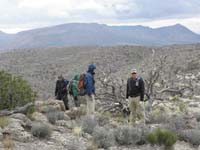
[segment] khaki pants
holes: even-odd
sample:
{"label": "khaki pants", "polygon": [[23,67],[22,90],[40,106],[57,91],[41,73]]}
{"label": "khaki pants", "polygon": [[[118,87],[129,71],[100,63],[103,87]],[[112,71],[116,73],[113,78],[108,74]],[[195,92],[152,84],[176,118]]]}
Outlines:
{"label": "khaki pants", "polygon": [[140,98],[139,96],[137,97],[129,97],[129,107],[131,112],[130,115],[130,122],[131,124],[135,124],[135,123],[137,119],[141,120],[139,119],[144,119],[143,110],[143,109],[140,104]]}
{"label": "khaki pants", "polygon": [[89,95],[85,95],[85,97],[87,105],[87,115],[94,115],[95,109],[95,99],[94,95],[88,96]]}

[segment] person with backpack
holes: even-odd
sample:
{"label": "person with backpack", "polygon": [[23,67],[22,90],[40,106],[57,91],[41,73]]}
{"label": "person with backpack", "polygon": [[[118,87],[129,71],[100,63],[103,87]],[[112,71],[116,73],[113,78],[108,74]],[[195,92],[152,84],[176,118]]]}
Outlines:
{"label": "person with backpack", "polygon": [[67,94],[68,94],[67,90],[67,86],[69,82],[67,79],[66,81],[62,75],[60,75],[59,77],[58,75],[58,80],[56,81],[55,96],[57,100],[63,100],[65,107],[66,111],[67,110],[69,109],[68,102]]}
{"label": "person with backpack", "polygon": [[144,101],[144,98],[145,86],[144,82],[142,78],[137,76],[137,71],[136,69],[132,69],[131,72],[131,76],[127,81],[127,85],[126,98],[129,103],[129,107],[131,114],[130,112],[130,117],[129,119],[130,123],[135,124],[136,120],[139,119],[144,119],[144,115],[142,111],[142,106],[140,105],[140,101]]}
{"label": "person with backpack", "polygon": [[78,86],[79,78],[79,74],[76,74],[73,79],[74,80],[70,81],[69,88],[69,94],[72,95],[74,101],[75,107],[80,107],[80,103],[78,97]]}
{"label": "person with backpack", "polygon": [[84,81],[84,85],[83,85],[84,87],[85,97],[87,105],[87,115],[93,115],[95,111],[95,82],[94,78],[96,66],[94,64],[90,64],[88,67],[88,70],[86,74],[85,73]]}

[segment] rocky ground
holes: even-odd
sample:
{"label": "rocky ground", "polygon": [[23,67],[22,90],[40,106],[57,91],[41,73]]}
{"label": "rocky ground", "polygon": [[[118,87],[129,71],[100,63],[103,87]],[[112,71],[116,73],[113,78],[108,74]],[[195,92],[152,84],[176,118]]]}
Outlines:
{"label": "rocky ground", "polygon": [[[26,149],[35,150],[49,150],[47,149],[56,150],[77,150],[96,149],[89,144],[92,142],[92,135],[85,133],[83,129],[85,127],[80,123],[81,119],[84,115],[84,111],[80,112],[82,110],[73,108],[69,111],[64,111],[64,106],[62,102],[53,99],[49,99],[46,101],[35,101],[36,110],[31,116],[27,117],[26,115],[18,113],[5,118],[8,120],[7,124],[1,125],[0,132],[1,130],[0,137],[1,140],[0,145],[0,149],[4,149],[23,150],[28,150]],[[121,146],[116,143],[115,145],[109,147],[108,149],[111,150],[162,150],[164,147],[156,146],[151,146],[150,144],[140,145],[131,145]],[[51,133],[47,137],[43,138],[38,137],[33,135],[33,131],[31,130],[36,122],[40,122],[50,129],[51,129]],[[191,146],[193,145],[184,141],[177,141],[174,146],[174,150],[195,150],[200,149],[200,146]],[[54,109],[58,111],[63,113],[61,118],[54,123],[50,123],[47,113],[48,109]],[[122,125],[122,122],[115,122],[115,118],[109,117],[107,123],[102,126],[108,126],[113,129],[118,127]],[[200,127],[200,123],[198,121],[190,119],[191,128],[195,128]],[[153,128],[156,126],[162,126],[163,120],[159,119],[160,123],[147,123],[146,126]],[[190,104],[194,103],[190,101],[188,109],[192,109],[198,107]],[[195,101],[199,108],[200,103],[200,99],[199,97]],[[96,117],[98,120],[100,112],[96,112]],[[123,125],[128,125],[124,121]],[[99,122],[97,126],[101,125]],[[159,105],[158,108],[162,108]],[[200,113],[200,109],[198,112]]]}

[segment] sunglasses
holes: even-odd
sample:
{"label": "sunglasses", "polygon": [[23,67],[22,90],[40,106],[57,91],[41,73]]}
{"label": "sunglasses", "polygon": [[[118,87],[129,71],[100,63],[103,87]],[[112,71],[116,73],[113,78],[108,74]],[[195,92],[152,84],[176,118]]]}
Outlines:
{"label": "sunglasses", "polygon": [[132,74],[138,74],[134,72],[133,72]]}

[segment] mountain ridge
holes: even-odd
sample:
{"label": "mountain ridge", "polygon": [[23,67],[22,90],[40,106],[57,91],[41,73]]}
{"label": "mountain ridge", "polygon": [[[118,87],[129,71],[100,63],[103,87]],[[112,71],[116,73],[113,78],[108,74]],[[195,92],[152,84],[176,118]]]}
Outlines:
{"label": "mountain ridge", "polygon": [[7,34],[0,31],[0,49],[30,48],[40,48],[56,46],[98,46],[121,45],[125,44],[132,45],[160,45],[181,44],[200,43],[200,35],[193,32],[184,26],[180,24],[178,24],[156,28],[151,28],[146,26],[138,25],[132,26],[128,25],[116,26],[112,26],[104,24],[92,23],[69,23],[67,24],[63,24],[41,28],[34,29],[30,30],[22,31],[15,34]]}

